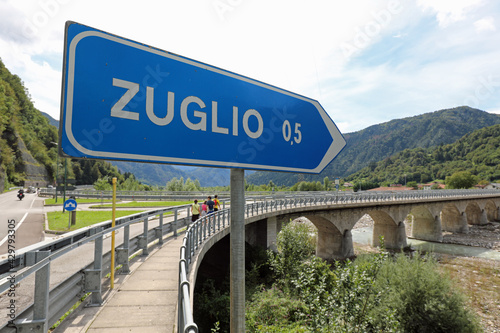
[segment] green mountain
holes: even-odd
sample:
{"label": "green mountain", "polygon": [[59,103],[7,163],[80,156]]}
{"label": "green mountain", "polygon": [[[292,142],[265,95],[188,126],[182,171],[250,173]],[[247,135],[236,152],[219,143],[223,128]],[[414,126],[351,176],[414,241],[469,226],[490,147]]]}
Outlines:
{"label": "green mountain", "polygon": [[467,171],[481,180],[486,180],[490,182],[500,182],[500,125],[495,125],[481,129],[468,134],[451,144],[428,148],[407,149],[383,160],[364,168],[345,179],[350,182],[389,183],[404,183],[405,177],[407,182],[414,181],[418,183],[424,183],[438,179],[443,179],[459,171]]}
{"label": "green mountain", "polygon": [[171,179],[175,177],[178,178],[182,177],[187,180],[188,176],[181,170],[169,165],[164,165],[149,163],[130,162],[114,161],[109,162],[116,166],[120,171],[125,172],[133,173],[137,179],[144,183],[151,185],[165,186],[166,183]]}
{"label": "green mountain", "polygon": [[34,107],[28,92],[24,86],[22,80],[16,75],[11,74],[0,59],[0,192],[4,189],[6,185],[45,186],[53,179],[57,152],[55,143],[58,139],[57,129],[49,124],[48,120]]}
{"label": "green mountain", "polygon": [[299,181],[321,181],[327,176],[331,179],[338,177],[345,177],[358,171],[367,166],[406,149],[419,148],[426,148],[446,144],[451,144],[465,135],[475,130],[500,123],[500,115],[492,114],[465,106],[428,113],[417,116],[394,120],[384,123],[371,126],[361,131],[344,134],[347,145],[335,160],[327,166],[323,172],[317,175],[270,172],[256,172],[246,177],[247,182],[253,184],[268,184],[271,180],[274,184],[291,186]]}
{"label": "green mountain", "polygon": [[175,166],[164,164],[145,163],[133,162],[125,162],[111,161],[110,163],[116,166],[120,171],[133,173],[141,182],[151,185],[165,186],[166,183],[173,178],[178,178],[183,177],[185,181],[189,178],[193,181],[197,179],[202,187],[206,187],[225,186],[229,185],[230,181],[229,177],[230,171],[226,169],[203,167],[194,167],[184,168],[180,166]]}
{"label": "green mountain", "polygon": [[75,179],[77,185],[86,184],[92,184],[101,177],[117,177],[119,182],[123,182],[132,175],[122,175],[117,168],[104,161],[63,159],[57,157],[58,128],[54,126],[57,122],[35,108],[29,94],[22,81],[18,76],[11,73],[0,59],[0,192],[11,186],[32,186],[39,187],[54,183],[56,177],[62,178],[65,168],[69,179]]}

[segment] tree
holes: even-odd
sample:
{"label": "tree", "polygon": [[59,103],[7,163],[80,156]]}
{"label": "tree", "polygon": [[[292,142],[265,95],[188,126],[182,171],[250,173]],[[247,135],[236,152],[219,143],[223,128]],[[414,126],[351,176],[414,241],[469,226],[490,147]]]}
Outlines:
{"label": "tree", "polygon": [[184,181],[183,177],[180,177],[180,179],[173,177],[166,185],[166,190],[169,191],[182,191],[184,186]]}
{"label": "tree", "polygon": [[303,223],[292,222],[285,225],[277,236],[277,252],[268,251],[270,267],[275,273],[279,284],[287,286],[293,278],[298,272],[302,261],[314,255],[315,251],[315,236],[312,227]]}
{"label": "tree", "polygon": [[267,186],[268,186],[269,190],[270,190],[272,191],[275,187],[276,189],[276,185],[272,182],[274,181],[270,180]]}
{"label": "tree", "polygon": [[96,180],[93,185],[95,190],[101,191],[104,190],[112,190],[112,186],[109,182],[109,179],[106,175],[106,177]]}
{"label": "tree", "polygon": [[327,191],[329,190],[330,185],[330,181],[327,175],[324,179],[324,190]]}
{"label": "tree", "polygon": [[469,171],[459,171],[461,172],[456,172],[451,176],[447,176],[445,181],[446,185],[447,188],[452,189],[467,189],[471,187],[476,183],[476,179],[475,178]]}
{"label": "tree", "polygon": [[411,181],[407,183],[407,187],[413,187],[415,189],[419,188],[418,187],[418,185],[416,181]]}

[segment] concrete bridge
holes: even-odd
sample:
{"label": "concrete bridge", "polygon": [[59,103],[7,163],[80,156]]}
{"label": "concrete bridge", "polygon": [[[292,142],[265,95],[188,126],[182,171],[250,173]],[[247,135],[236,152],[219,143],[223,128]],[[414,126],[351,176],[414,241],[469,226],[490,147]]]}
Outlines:
{"label": "concrete bridge", "polygon": [[[490,191],[480,190],[455,190],[451,191],[416,191],[385,193],[364,193],[336,195],[327,194],[299,197],[264,199],[246,205],[245,220],[245,240],[250,244],[272,249],[276,249],[276,237],[284,223],[299,217],[305,217],[313,223],[319,232],[316,251],[317,256],[329,261],[351,257],[354,253],[351,231],[356,223],[365,215],[369,215],[374,222],[372,245],[378,246],[382,236],[386,248],[397,249],[407,247],[407,237],[430,241],[441,242],[443,231],[467,233],[469,224],[485,224],[499,219],[500,201],[500,192],[495,190]],[[185,271],[191,273],[186,278],[193,288],[200,265],[207,252],[218,242],[230,233],[229,221],[224,213],[216,218],[207,219],[191,226],[187,232],[181,253],[186,256],[180,260],[186,264]],[[194,327],[192,320],[186,322],[179,322],[179,327]],[[182,318],[191,310],[185,307],[181,310]],[[411,224],[410,235],[406,234],[407,224]]]}
{"label": "concrete bridge", "polygon": [[[372,246],[379,246],[379,238],[383,235],[386,248],[398,249],[407,246],[407,237],[430,241],[442,242],[442,232],[467,233],[469,225],[478,225],[498,220],[500,207],[500,191],[487,192],[480,190],[478,191],[454,191],[403,193],[364,193],[355,195],[329,196],[311,196],[299,198],[286,198],[257,201],[246,205],[246,242],[255,245],[260,245],[266,248],[275,249],[276,237],[284,223],[299,217],[305,217],[311,221],[318,230],[318,239],[316,255],[326,260],[347,258],[353,255],[351,231],[356,223],[365,215],[369,215],[374,221]],[[210,236],[203,242],[199,252],[212,245],[230,232],[230,229],[224,229]],[[411,225],[411,234],[406,234],[407,224]],[[211,231],[201,229],[206,234]],[[208,228],[209,224],[202,224],[204,226]]]}

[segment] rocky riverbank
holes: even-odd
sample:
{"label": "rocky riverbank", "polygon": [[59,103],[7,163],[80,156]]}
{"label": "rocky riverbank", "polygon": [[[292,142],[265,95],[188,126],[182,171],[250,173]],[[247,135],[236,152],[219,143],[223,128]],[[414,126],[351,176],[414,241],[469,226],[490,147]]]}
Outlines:
{"label": "rocky riverbank", "polygon": [[[485,259],[474,257],[462,257],[439,254],[435,254],[444,272],[449,275],[455,281],[456,285],[468,299],[471,307],[477,314],[485,333],[500,333],[500,261]],[[489,222],[488,224],[480,225],[469,225],[469,229],[467,233],[457,233],[443,232],[443,243],[456,244],[485,248],[500,251],[500,222]],[[373,221],[367,214],[356,224],[354,228],[373,227]],[[411,235],[411,224],[405,221],[407,235]],[[364,251],[369,250],[364,245]]]}

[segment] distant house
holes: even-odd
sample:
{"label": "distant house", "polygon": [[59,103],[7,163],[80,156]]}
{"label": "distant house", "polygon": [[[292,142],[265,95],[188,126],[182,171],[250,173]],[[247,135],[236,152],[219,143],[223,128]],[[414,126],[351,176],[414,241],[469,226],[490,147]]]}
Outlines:
{"label": "distant house", "polygon": [[491,183],[487,185],[483,188],[488,189],[500,189],[500,183]]}
{"label": "distant house", "polygon": [[435,182],[430,182],[432,183],[423,184],[419,184],[418,187],[420,189],[427,190],[431,190],[433,186],[437,186],[440,189],[445,189],[445,184],[443,184]]}
{"label": "distant house", "polygon": [[346,182],[342,185],[345,187],[353,187],[354,185],[348,182]]}

